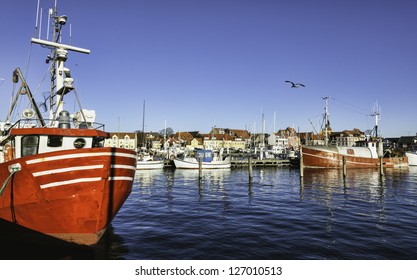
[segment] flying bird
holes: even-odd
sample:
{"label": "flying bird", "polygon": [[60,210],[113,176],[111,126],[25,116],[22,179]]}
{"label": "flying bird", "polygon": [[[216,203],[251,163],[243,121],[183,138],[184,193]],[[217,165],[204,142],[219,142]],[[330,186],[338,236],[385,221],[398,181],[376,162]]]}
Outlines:
{"label": "flying bird", "polygon": [[291,85],[291,88],[297,88],[301,86],[301,87],[305,87],[306,86],[300,83],[295,83],[291,81],[286,81],[284,82],[291,83],[292,87]]}

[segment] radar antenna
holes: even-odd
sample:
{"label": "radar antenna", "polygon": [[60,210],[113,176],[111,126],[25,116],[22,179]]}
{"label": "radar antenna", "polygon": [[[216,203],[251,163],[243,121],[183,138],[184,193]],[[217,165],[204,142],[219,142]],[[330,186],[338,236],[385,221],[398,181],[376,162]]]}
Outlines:
{"label": "radar antenna", "polygon": [[47,58],[46,63],[52,62],[51,73],[50,100],[50,126],[57,126],[58,124],[56,119],[60,112],[63,111],[63,99],[65,95],[74,89],[73,80],[69,69],[65,67],[65,62],[67,59],[68,51],[72,51],[86,54],[90,54],[90,50],[70,45],[60,43],[62,27],[67,23],[67,16],[58,16],[56,6],[53,10],[49,12],[50,19],[53,19],[53,37],[52,41],[44,40],[35,38],[31,38],[31,42],[37,44],[51,48],[51,53]]}

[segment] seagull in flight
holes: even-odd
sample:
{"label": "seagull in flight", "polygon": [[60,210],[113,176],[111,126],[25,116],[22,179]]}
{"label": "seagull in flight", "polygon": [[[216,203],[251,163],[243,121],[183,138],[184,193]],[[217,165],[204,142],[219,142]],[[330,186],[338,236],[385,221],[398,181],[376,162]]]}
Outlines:
{"label": "seagull in flight", "polygon": [[306,86],[300,83],[295,83],[291,81],[287,81],[289,80],[285,81],[285,82],[290,83],[292,84],[291,88],[299,88],[301,85],[301,87],[305,87]]}

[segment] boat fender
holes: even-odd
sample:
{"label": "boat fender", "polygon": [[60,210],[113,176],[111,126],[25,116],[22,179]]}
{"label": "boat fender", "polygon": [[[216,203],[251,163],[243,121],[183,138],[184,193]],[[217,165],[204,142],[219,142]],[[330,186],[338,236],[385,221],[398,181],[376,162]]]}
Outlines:
{"label": "boat fender", "polygon": [[21,167],[20,163],[15,163],[17,164],[13,164],[9,166],[8,165],[8,169],[10,173],[10,175],[8,176],[3,184],[0,189],[0,197],[7,186],[10,179],[14,174],[15,173],[21,170]]}
{"label": "boat fender", "polygon": [[9,161],[13,159],[14,157],[14,149],[10,144],[6,144],[5,147],[5,161]]}

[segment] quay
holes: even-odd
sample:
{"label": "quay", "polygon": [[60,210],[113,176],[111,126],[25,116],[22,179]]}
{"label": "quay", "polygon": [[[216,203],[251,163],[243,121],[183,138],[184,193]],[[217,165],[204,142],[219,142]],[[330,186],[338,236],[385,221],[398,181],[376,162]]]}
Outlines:
{"label": "quay", "polygon": [[[252,159],[251,162],[253,167],[269,167],[267,166],[276,167],[276,166],[283,167],[290,166],[290,161],[287,159]],[[231,162],[231,166],[234,167],[241,167],[248,166],[249,162],[247,158],[243,159],[232,159]]]}
{"label": "quay", "polygon": [[[252,166],[257,167],[288,167],[292,164],[291,163],[289,159],[252,159],[251,164],[252,162]],[[231,159],[231,167],[244,167],[248,166],[249,162],[247,158],[242,159],[242,158],[238,159]],[[164,163],[164,167],[167,168],[175,168],[175,166],[173,162],[173,160],[165,160]]]}

